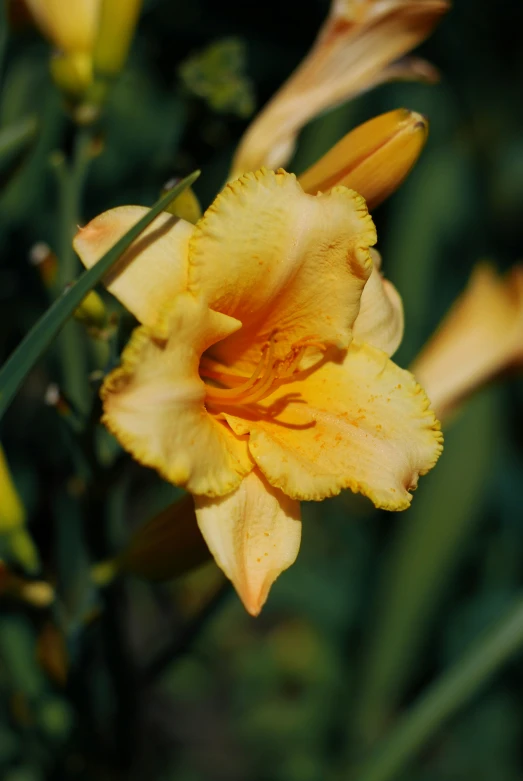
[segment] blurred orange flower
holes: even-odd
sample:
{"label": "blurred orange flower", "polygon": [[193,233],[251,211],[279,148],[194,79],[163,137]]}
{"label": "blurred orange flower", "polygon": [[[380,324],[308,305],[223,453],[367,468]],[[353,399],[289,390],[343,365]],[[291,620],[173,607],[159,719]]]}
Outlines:
{"label": "blurred orange flower", "polygon": [[420,58],[401,58],[426,38],[449,7],[447,0],[332,0],[330,11],[311,50],[296,70],[249,126],[235,154],[230,175],[232,179],[245,172],[255,170],[262,166],[273,168],[286,164],[292,155],[298,133],[313,117],[383,82],[396,79],[437,80],[437,71]]}

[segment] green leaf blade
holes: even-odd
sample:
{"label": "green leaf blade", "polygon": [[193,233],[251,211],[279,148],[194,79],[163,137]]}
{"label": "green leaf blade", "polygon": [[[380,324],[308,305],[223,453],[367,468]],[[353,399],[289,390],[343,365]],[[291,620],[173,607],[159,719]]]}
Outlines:
{"label": "green leaf blade", "polygon": [[18,347],[0,370],[0,418],[2,417],[24,379],[67,321],[73,314],[87,294],[99,283],[121,256],[148,226],[171,202],[196,181],[201,172],[196,171],[178,184],[156,203],[93,267],[83,273],[75,284],[65,291],[61,297],[52,305],[26,336]]}

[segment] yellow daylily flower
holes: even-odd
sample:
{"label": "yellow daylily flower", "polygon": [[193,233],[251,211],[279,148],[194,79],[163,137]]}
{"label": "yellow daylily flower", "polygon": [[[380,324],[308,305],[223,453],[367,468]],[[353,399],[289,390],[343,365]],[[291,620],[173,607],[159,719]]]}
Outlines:
{"label": "yellow daylily flower", "polygon": [[[407,509],[419,476],[433,467],[441,450],[441,432],[425,395],[410,373],[397,367],[389,357],[398,345],[403,327],[400,300],[391,286],[383,285],[377,266],[380,257],[370,249],[376,240],[375,228],[362,197],[345,187],[334,187],[329,194],[306,195],[292,173],[259,170],[227,185],[195,226],[167,214],[159,216],[117,264],[105,281],[110,291],[141,321],[123,354],[121,365],[106,378],[102,390],[105,424],[135,458],[193,494],[198,525],[219,566],[233,582],[249,613],[258,614],[276,577],[296,559],[301,536],[299,500],[322,500],[347,488],[368,496],[377,507],[393,510]],[[91,267],[146,210],[126,205],[100,215],[77,234],[74,246],[86,266]]]}
{"label": "yellow daylily flower", "polygon": [[264,166],[275,168],[286,163],[292,155],[298,133],[315,116],[385,81],[400,79],[435,80],[438,74],[429,64],[417,58],[400,59],[426,38],[449,6],[448,0],[332,0],[330,11],[310,52],[287,81],[249,126],[236,152],[230,175],[233,179],[245,172]]}
{"label": "yellow daylily flower", "polygon": [[56,82],[66,93],[80,98],[92,84],[95,73],[108,77],[116,75],[124,64],[143,0],[57,0],[25,0],[33,17],[43,33],[51,42],[57,51],[51,62],[51,69]]}
{"label": "yellow daylily flower", "polygon": [[523,265],[516,266],[503,278],[489,263],[480,263],[476,267],[464,292],[455,302],[432,337],[424,347],[412,366],[412,371],[425,388],[433,406],[441,419],[447,419],[461,402],[477,389],[498,374],[513,366],[521,366],[523,359]]}

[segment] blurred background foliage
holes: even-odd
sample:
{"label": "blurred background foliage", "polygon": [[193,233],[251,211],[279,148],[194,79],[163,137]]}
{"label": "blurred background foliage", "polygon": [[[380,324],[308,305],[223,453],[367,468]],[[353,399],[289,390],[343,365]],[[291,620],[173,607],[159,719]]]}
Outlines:
{"label": "blurred background foliage", "polygon": [[[112,478],[107,500],[90,471],[83,444],[75,429],[75,411],[49,397],[49,384],[60,380],[53,352],[31,375],[2,423],[1,436],[24,507],[16,534],[2,530],[0,554],[16,576],[44,578],[56,587],[57,600],[23,599],[6,588],[0,607],[0,776],[3,781],[135,779],[155,781],[310,781],[399,777],[406,781],[519,781],[523,776],[523,659],[516,655],[432,734],[396,775],[373,775],[361,765],[428,686],[463,654],[521,593],[523,567],[523,518],[520,488],[523,463],[522,386],[518,377],[480,392],[447,427],[445,453],[435,471],[422,481],[411,510],[398,516],[376,511],[364,499],[347,494],[304,509],[303,545],[297,562],[276,584],[260,618],[249,618],[212,562],[164,585],[126,576],[103,588],[104,569],[91,567],[118,554],[137,526],[170,503],[178,491],[127,458],[101,430],[97,435]],[[303,131],[291,171],[301,172],[353,126],[379,113],[402,106],[426,113],[432,127],[427,147],[408,181],[375,214],[386,273],[403,295],[407,328],[397,362],[408,365],[463,287],[477,259],[490,258],[503,270],[521,258],[523,243],[523,51],[520,45],[523,6],[515,1],[455,0],[455,6],[421,51],[443,73],[439,85],[387,84],[313,122]],[[78,220],[82,223],[117,203],[153,204],[167,179],[202,168],[195,190],[206,207],[224,181],[235,145],[253,112],[264,104],[306,53],[328,8],[327,0],[269,0],[257,6],[237,0],[148,0],[144,8],[127,67],[113,89],[100,128],[99,153],[89,170]],[[48,304],[44,269],[29,262],[33,244],[43,241],[59,253],[60,168],[71,149],[73,130],[48,72],[49,47],[29,24],[19,3],[11,3],[13,26],[0,67],[0,356],[3,362]],[[131,325],[124,316],[112,344],[89,341],[92,367],[122,345]],[[77,322],[77,339],[91,339]],[[122,314],[107,295],[109,310]]]}

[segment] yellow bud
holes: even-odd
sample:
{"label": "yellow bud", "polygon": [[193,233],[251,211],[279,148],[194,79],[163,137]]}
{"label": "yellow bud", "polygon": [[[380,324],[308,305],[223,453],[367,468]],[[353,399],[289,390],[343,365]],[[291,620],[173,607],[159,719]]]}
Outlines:
{"label": "yellow bud", "polygon": [[9,533],[21,528],[25,522],[25,511],[14,484],[2,447],[0,445],[0,533]]}
{"label": "yellow bud", "polygon": [[399,109],[376,117],[351,131],[298,179],[305,192],[315,194],[319,191],[326,192],[338,185],[344,185],[356,191],[366,199],[368,205],[371,210],[388,197],[403,181],[419,157],[428,136],[428,121],[420,114],[404,109]]}
{"label": "yellow bud", "polygon": [[25,527],[26,515],[24,507],[20,499],[13,481],[3,450],[0,444],[0,534],[6,535],[11,556],[28,572],[32,573],[37,572],[40,566],[38,552],[30,535]]}
{"label": "yellow bud", "polygon": [[24,526],[23,527],[12,531],[9,535],[9,546],[11,555],[24,569],[28,573],[33,574],[37,573],[40,568],[40,561],[38,552],[31,536]]}
{"label": "yellow bud", "polygon": [[[166,211],[191,223],[194,224],[199,220],[202,215],[202,211],[199,201],[192,188],[188,187],[176,198],[175,198],[167,208]],[[176,186],[180,180],[179,178],[173,178],[166,183],[161,194],[163,195]]]}
{"label": "yellow bud", "polygon": [[107,324],[107,314],[104,302],[98,293],[91,291],[76,310],[74,314],[75,319],[84,324],[90,328],[101,329]]}
{"label": "yellow bud", "polygon": [[53,587],[45,581],[28,580],[10,571],[6,566],[4,562],[0,560],[0,595],[5,594],[14,598],[20,599],[38,608],[46,608],[50,606],[55,598],[55,593]]}
{"label": "yellow bud", "polygon": [[34,20],[43,33],[59,51],[69,53],[80,52],[91,53],[94,42],[101,0],[38,0],[25,0]]}
{"label": "yellow bud", "polygon": [[126,59],[143,0],[26,0],[34,20],[43,33],[55,47],[56,53],[51,62],[51,70],[54,81],[71,101],[76,120],[80,123],[88,123],[93,121],[107,93],[108,80],[118,74]]}
{"label": "yellow bud", "polygon": [[127,548],[117,560],[121,570],[152,580],[167,580],[181,575],[198,566],[210,558],[210,553],[197,525],[192,496],[187,495],[154,517],[136,531]]}
{"label": "yellow bud", "polygon": [[54,81],[61,91],[71,98],[81,98],[85,93],[91,84],[92,80],[92,60],[89,54],[81,52],[73,53],[57,53],[51,58],[50,65],[51,73]]}
{"label": "yellow bud", "polygon": [[117,75],[124,65],[142,6],[142,0],[102,0],[98,25],[98,31],[94,48],[93,61],[95,73],[103,76],[110,77]]}

